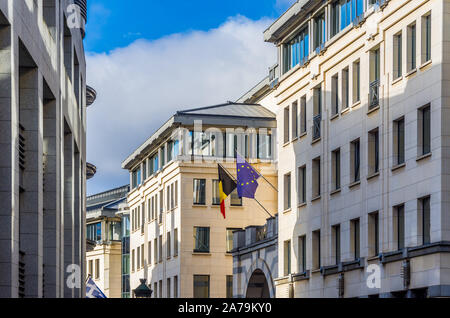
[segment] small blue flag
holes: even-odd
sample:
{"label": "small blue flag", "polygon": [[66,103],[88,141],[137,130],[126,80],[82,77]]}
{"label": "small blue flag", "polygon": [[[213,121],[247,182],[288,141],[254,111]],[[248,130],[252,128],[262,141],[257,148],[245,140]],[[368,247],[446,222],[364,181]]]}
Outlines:
{"label": "small blue flag", "polygon": [[258,184],[257,180],[260,176],[258,172],[243,158],[237,152],[236,156],[237,174],[237,189],[239,198],[245,197],[254,199],[256,190],[257,190]]}
{"label": "small blue flag", "polygon": [[90,276],[88,280],[86,283],[86,298],[107,298],[101,290],[95,283]]}

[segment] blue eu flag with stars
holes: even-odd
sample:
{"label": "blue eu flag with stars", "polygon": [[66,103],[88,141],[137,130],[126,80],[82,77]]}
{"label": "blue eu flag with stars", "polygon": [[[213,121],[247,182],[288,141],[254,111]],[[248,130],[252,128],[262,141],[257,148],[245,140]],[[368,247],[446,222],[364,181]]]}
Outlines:
{"label": "blue eu flag with stars", "polygon": [[254,199],[256,190],[257,190],[258,184],[257,180],[260,176],[258,172],[243,158],[237,152],[236,156],[237,174],[237,189],[239,198],[245,197]]}

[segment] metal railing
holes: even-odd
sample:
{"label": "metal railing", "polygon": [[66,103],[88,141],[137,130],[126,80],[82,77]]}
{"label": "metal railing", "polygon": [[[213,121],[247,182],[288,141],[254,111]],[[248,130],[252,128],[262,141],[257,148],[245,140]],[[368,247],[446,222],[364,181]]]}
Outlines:
{"label": "metal railing", "polygon": [[317,114],[319,115],[315,115],[313,119],[313,140],[316,140],[320,138],[321,136],[321,114]]}
{"label": "metal railing", "polygon": [[369,109],[372,109],[378,106],[379,106],[379,90],[380,84],[379,80],[376,80],[370,83],[369,92]]}

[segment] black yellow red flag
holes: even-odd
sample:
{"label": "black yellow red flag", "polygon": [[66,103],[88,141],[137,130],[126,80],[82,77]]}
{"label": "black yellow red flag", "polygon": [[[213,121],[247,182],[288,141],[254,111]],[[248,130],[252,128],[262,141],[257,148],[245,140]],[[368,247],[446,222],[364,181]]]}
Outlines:
{"label": "black yellow red flag", "polygon": [[224,218],[226,217],[225,210],[225,199],[235,190],[237,186],[236,181],[233,180],[229,174],[225,171],[223,167],[219,164],[218,166],[219,184],[220,206],[221,212]]}

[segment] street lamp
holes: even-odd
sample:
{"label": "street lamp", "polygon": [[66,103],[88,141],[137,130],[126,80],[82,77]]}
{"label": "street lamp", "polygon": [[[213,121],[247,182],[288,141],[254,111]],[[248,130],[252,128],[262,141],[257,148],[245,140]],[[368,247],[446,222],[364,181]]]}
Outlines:
{"label": "street lamp", "polygon": [[141,284],[135,289],[133,290],[133,294],[135,298],[151,298],[152,292],[153,292],[146,284],[146,279],[140,279]]}

